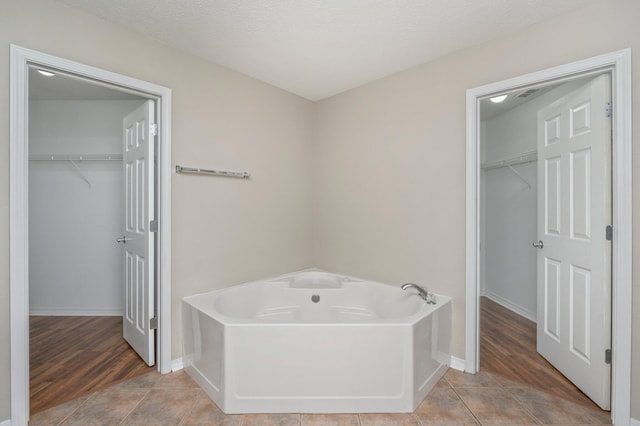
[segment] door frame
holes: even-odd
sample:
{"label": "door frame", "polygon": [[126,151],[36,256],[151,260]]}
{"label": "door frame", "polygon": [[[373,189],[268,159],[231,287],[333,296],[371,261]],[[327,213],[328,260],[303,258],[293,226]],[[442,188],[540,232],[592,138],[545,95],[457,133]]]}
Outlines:
{"label": "door frame", "polygon": [[89,79],[98,84],[136,93],[154,100],[157,104],[159,126],[158,139],[158,229],[156,258],[158,311],[157,347],[157,370],[163,374],[171,371],[171,101],[172,89],[11,44],[10,49],[10,139],[9,146],[10,186],[9,190],[10,252],[10,312],[11,412],[12,424],[27,424],[29,416],[29,259],[28,236],[28,173],[29,169],[28,152],[28,69],[31,64],[55,69]]}
{"label": "door frame", "polygon": [[480,175],[480,129],[479,100],[504,92],[536,86],[551,82],[565,81],[588,74],[609,71],[612,76],[613,119],[612,174],[612,219],[613,223],[612,260],[612,366],[611,412],[613,423],[617,425],[629,425],[630,419],[632,291],[632,130],[631,49],[625,49],[470,89],[466,93],[466,274],[465,325],[465,371],[472,373],[479,371],[480,359],[479,355],[480,235]]}

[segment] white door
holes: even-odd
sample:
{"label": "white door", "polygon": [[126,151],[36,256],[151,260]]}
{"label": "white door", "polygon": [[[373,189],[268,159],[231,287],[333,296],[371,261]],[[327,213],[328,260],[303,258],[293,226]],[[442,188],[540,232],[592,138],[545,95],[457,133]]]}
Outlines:
{"label": "white door", "polygon": [[154,217],[154,140],[155,136],[154,119],[154,101],[148,101],[124,118],[124,152],[123,156],[125,191],[125,226],[124,237],[118,241],[124,243],[125,269],[125,313],[123,317],[123,334],[125,339],[147,364],[151,366],[155,364],[155,329],[151,323],[154,313],[154,299],[155,295],[154,278],[154,235],[149,228]]}
{"label": "white door", "polygon": [[610,102],[611,84],[609,75],[602,75],[538,112],[538,233],[540,242],[534,243],[539,247],[537,264],[538,284],[537,351],[603,409],[610,409],[611,368],[605,359],[605,350],[611,349],[611,244],[606,237],[606,226],[611,224],[611,119],[607,117],[606,104]]}

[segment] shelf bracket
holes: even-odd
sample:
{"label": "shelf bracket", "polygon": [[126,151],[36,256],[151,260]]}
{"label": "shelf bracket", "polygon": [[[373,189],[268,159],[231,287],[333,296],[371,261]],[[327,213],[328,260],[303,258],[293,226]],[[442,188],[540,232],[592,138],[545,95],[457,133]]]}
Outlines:
{"label": "shelf bracket", "polygon": [[70,164],[73,166],[81,179],[86,182],[89,187],[90,188],[91,188],[91,184],[89,180],[87,179],[78,166],[74,160],[69,159]]}
{"label": "shelf bracket", "polygon": [[528,189],[531,189],[531,184],[516,170],[510,165],[507,165],[508,168],[520,179],[527,185]]}

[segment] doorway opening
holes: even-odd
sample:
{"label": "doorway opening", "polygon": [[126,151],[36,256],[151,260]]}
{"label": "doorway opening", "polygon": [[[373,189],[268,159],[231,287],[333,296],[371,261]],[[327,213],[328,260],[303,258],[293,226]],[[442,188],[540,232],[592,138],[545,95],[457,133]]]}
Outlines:
{"label": "doorway opening", "polygon": [[[78,180],[66,184],[98,188],[106,174],[91,176],[97,169],[88,167],[89,162],[100,163],[101,173],[116,165],[105,151],[47,152],[38,151],[37,130],[29,128],[30,109],[29,88],[30,84],[29,71],[34,68],[72,77],[69,81],[90,83],[94,90],[127,93],[141,102],[145,99],[155,105],[157,136],[154,143],[146,145],[156,149],[148,158],[151,172],[155,169],[157,173],[148,175],[148,190],[135,193],[151,194],[150,211],[156,213],[154,224],[147,224],[157,229],[152,236],[155,246],[148,257],[158,259],[153,266],[153,277],[149,287],[155,290],[156,296],[141,318],[141,323],[155,329],[156,369],[162,373],[171,372],[170,343],[170,257],[170,145],[171,89],[42,53],[12,45],[11,52],[10,97],[10,233],[11,379],[11,405],[12,421],[18,424],[26,424],[29,417],[29,324],[31,279],[35,283],[40,272],[30,272],[30,213],[38,214],[31,207],[29,201],[40,189],[30,188],[31,178],[38,179],[39,168],[61,168],[71,166],[75,175],[65,174],[65,178],[74,177]],[[65,300],[72,304],[83,296],[91,296],[99,290],[81,292],[91,286],[85,278],[84,287]],[[101,294],[101,302],[113,301],[119,297],[112,292],[108,298]],[[110,350],[101,345],[96,351],[102,355]],[[34,131],[34,152],[30,144],[30,131]],[[73,126],[82,127],[88,123],[75,122]],[[34,301],[47,299],[34,294]],[[44,129],[43,134],[52,134],[51,129]],[[99,210],[84,214],[99,215]],[[104,306],[103,314],[113,307]],[[120,273],[126,277],[125,271],[130,272],[126,267]],[[58,148],[70,142],[66,139]],[[32,248],[42,248],[39,243]],[[64,196],[57,200],[64,203]],[[88,152],[96,155],[84,156]],[[46,115],[54,114],[52,109]],[[46,161],[47,154],[53,154]],[[121,164],[120,169],[127,168]]]}
{"label": "doorway opening", "polygon": [[611,389],[612,417],[615,424],[628,424],[630,417],[630,350],[631,308],[630,304],[631,284],[631,214],[629,202],[631,195],[631,172],[630,155],[631,151],[630,82],[630,51],[624,50],[473,89],[467,90],[467,274],[465,370],[473,374],[480,369],[480,300],[482,276],[481,219],[481,171],[480,144],[482,129],[480,122],[480,103],[482,99],[513,91],[542,87],[554,83],[565,83],[580,77],[610,72],[612,77],[614,115],[612,119],[613,136],[612,169],[613,182],[612,193],[612,219],[614,232],[611,244],[614,255],[612,295],[612,385]]}
{"label": "doorway opening", "polygon": [[123,317],[125,313],[125,265],[123,245],[116,242],[125,229],[125,189],[123,171],[123,119],[147,101],[143,96],[98,85],[77,77],[32,66],[29,70],[29,155],[29,331],[30,409],[31,415],[152,370],[123,337]]}
{"label": "doorway opening", "polygon": [[[611,206],[610,149],[611,145],[610,116],[606,113],[611,86],[609,72],[533,88],[524,88],[480,101],[480,155],[481,159],[480,186],[480,368],[515,382],[525,384],[594,410],[609,410],[610,370],[604,359],[605,350],[610,348],[610,308],[604,309],[604,303],[590,304],[589,300],[610,300],[611,283],[610,272],[611,251],[603,230],[610,224]],[[592,278],[588,291],[562,295],[563,306],[547,306],[559,302],[544,291],[560,283],[546,281],[544,275],[548,259],[566,270],[567,277],[571,272],[567,264],[581,267],[580,271]],[[551,124],[561,123],[564,140],[556,139],[545,149],[545,119],[547,115],[553,118]],[[557,182],[546,182],[550,166],[560,167],[561,151],[567,151],[562,164],[567,173]],[[576,303],[590,310],[567,320]],[[571,370],[588,357],[588,362],[577,375]],[[584,248],[590,253],[579,259],[574,254]],[[583,376],[599,377],[598,381],[584,381]],[[559,335],[556,322],[567,326]],[[544,155],[549,148],[555,149],[553,155]],[[581,283],[576,278],[574,285],[579,291]],[[567,241],[572,247],[561,247]],[[571,224],[575,230],[569,237]],[[551,345],[548,337],[553,332]]]}

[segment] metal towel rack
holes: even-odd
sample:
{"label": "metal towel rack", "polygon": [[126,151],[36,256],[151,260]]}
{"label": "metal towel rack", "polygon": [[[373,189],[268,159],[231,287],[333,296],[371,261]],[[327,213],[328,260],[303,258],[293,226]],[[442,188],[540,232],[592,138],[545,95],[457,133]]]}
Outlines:
{"label": "metal towel rack", "polygon": [[242,172],[222,171],[206,169],[194,168],[185,167],[177,165],[175,167],[176,173],[184,173],[201,174],[217,176],[229,177],[246,179],[250,179],[250,173],[246,172]]}

